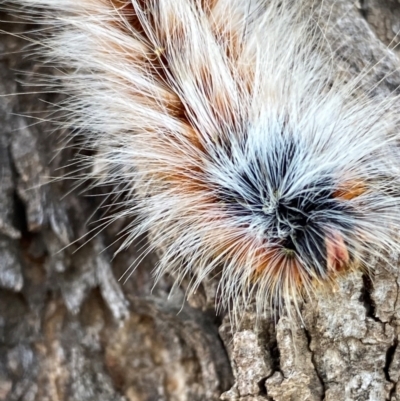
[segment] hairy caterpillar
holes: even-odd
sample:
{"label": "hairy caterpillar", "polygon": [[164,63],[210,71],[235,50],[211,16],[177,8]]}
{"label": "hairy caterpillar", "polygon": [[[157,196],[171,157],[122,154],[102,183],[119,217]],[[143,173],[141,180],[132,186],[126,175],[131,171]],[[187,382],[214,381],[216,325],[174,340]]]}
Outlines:
{"label": "hairy caterpillar", "polygon": [[105,181],[124,185],[131,194],[123,213],[139,216],[122,246],[128,246],[145,232],[152,231],[152,246],[165,248],[155,275],[171,272],[179,283],[186,275],[191,275],[191,292],[211,275],[218,274],[221,304],[236,311],[255,297],[258,310],[275,305],[281,308],[314,291],[317,285],[331,285],[342,271],[361,267],[370,271],[369,255],[397,251],[396,232],[400,226],[399,167],[396,126],[398,118],[392,109],[395,98],[380,101],[379,105],[358,87],[358,78],[345,83],[330,60],[321,32],[306,1],[272,0],[18,0],[5,3],[25,5],[27,15],[50,25],[50,35],[43,37],[41,53],[64,72],[60,77],[69,97],[62,106],[66,124],[85,138],[85,147],[92,151],[93,176]]}

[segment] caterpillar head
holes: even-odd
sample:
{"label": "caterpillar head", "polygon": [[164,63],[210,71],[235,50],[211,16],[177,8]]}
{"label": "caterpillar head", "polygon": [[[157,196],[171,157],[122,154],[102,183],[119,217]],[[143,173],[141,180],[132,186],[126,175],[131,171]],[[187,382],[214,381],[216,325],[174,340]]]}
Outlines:
{"label": "caterpillar head", "polygon": [[[255,297],[260,311],[274,304],[280,309],[311,293],[321,284],[332,285],[340,274],[352,268],[361,267],[369,271],[368,256],[374,252],[390,252],[397,248],[394,233],[399,224],[399,199],[397,191],[392,190],[398,185],[396,161],[399,156],[388,140],[379,141],[370,131],[355,138],[344,114],[344,123],[337,122],[339,131],[329,131],[329,126],[316,127],[313,123],[299,132],[301,122],[275,119],[274,125],[248,127],[239,135],[230,135],[229,140],[205,141],[196,157],[179,155],[186,163],[174,168],[175,174],[169,173],[165,184],[156,197],[152,197],[147,210],[156,210],[150,221],[159,222],[154,242],[167,243],[167,249],[161,261],[158,272],[172,271],[179,279],[189,273],[195,272],[191,284],[193,292],[201,282],[217,272],[220,274],[220,298],[226,307],[233,300],[235,310]],[[364,132],[361,122],[355,134]]]}

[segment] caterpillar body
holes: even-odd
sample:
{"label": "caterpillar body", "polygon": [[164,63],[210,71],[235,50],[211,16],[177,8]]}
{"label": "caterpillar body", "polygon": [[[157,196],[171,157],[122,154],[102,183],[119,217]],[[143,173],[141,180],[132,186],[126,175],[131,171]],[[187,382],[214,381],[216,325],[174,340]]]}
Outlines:
{"label": "caterpillar body", "polygon": [[271,307],[284,308],[321,285],[331,285],[343,271],[355,268],[372,269],[369,255],[397,251],[396,233],[400,225],[399,156],[396,144],[398,116],[392,111],[395,97],[377,102],[359,88],[359,78],[346,81],[337,72],[313,13],[304,0],[14,0],[6,3],[24,5],[29,16],[50,25],[50,34],[43,37],[40,52],[63,73],[58,77],[69,97],[61,106],[65,113],[64,123],[85,138],[85,147],[92,150],[93,176],[102,181],[123,185],[130,193],[123,214],[139,216],[130,228],[123,246],[128,246],[145,232],[152,231],[152,248],[163,247],[164,251],[155,273],[156,277],[166,272],[172,273],[179,283],[186,275],[191,277],[190,291],[195,291],[202,281],[217,274],[221,306],[237,311],[255,298],[258,311]]}

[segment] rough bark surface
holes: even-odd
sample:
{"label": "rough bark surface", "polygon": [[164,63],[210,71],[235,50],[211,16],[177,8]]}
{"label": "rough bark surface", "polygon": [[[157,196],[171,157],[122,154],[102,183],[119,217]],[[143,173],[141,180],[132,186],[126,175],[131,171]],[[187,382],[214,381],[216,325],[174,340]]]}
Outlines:
{"label": "rough bark surface", "polygon": [[[400,279],[398,255],[388,255],[390,263],[377,260],[374,277],[367,277],[360,272],[342,277],[335,289],[323,291],[302,305],[303,321],[295,322],[283,316],[276,323],[272,317],[265,316],[256,323],[256,315],[251,309],[243,316],[241,328],[233,333],[227,317],[215,316],[213,285],[207,286],[188,302],[184,302],[184,288],[169,297],[172,280],[165,276],[152,291],[151,270],[157,260],[157,255],[150,255],[143,260],[126,283],[118,281],[127,268],[139,258],[140,244],[112,257],[118,246],[117,235],[126,222],[114,222],[92,238],[93,222],[105,216],[101,206],[110,189],[80,191],[74,180],[52,180],[72,172],[73,167],[66,167],[75,150],[66,146],[65,135],[45,120],[48,103],[57,102],[57,94],[37,92],[32,76],[45,69],[20,52],[25,43],[18,36],[3,34],[0,38],[0,95],[22,93],[0,97],[0,400],[47,401],[123,401],[263,401],[400,401]],[[400,84],[399,61],[396,50],[386,48],[399,44],[400,0],[340,0],[335,2],[322,2],[320,24],[336,53],[335,60],[345,74],[358,74],[371,65],[361,84],[377,99],[397,91]],[[31,27],[15,23],[14,16],[2,14],[1,29],[16,34]],[[320,1],[310,0],[310,4],[319,5]]]}

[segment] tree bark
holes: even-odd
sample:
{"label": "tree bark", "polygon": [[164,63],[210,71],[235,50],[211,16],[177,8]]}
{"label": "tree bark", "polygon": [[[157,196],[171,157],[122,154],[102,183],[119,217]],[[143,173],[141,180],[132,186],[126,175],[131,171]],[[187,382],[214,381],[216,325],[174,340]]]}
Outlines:
{"label": "tree bark", "polygon": [[[0,114],[0,400],[48,401],[123,401],[209,401],[222,399],[228,401],[400,401],[400,316],[398,255],[387,255],[389,262],[377,259],[373,278],[359,271],[341,277],[336,288],[322,291],[302,304],[302,320],[295,322],[283,316],[276,323],[273,316],[257,316],[251,308],[243,314],[241,328],[233,331],[228,317],[215,315],[215,282],[207,283],[189,302],[185,301],[184,285],[169,296],[173,281],[171,277],[163,277],[153,289],[152,269],[157,261],[157,254],[152,254],[140,261],[141,243],[113,257],[121,241],[118,234],[128,221],[116,221],[100,230],[94,222],[113,213],[103,207],[112,188],[82,188],[76,180],[56,177],[72,177],[74,169],[70,162],[79,149],[69,146],[68,135],[48,120],[47,106],[60,100],[60,94],[46,92],[34,85],[36,74],[50,73],[21,50],[25,44],[18,34],[35,27],[16,23],[15,16],[2,14],[1,29],[11,34],[0,35],[0,95]],[[400,29],[400,0],[339,0],[334,3],[310,0],[310,7],[321,7],[318,21],[343,75],[364,75],[359,86],[377,100],[399,93],[400,78],[398,52],[387,48],[399,44],[397,34]],[[126,282],[118,280],[136,261],[139,265]]]}

